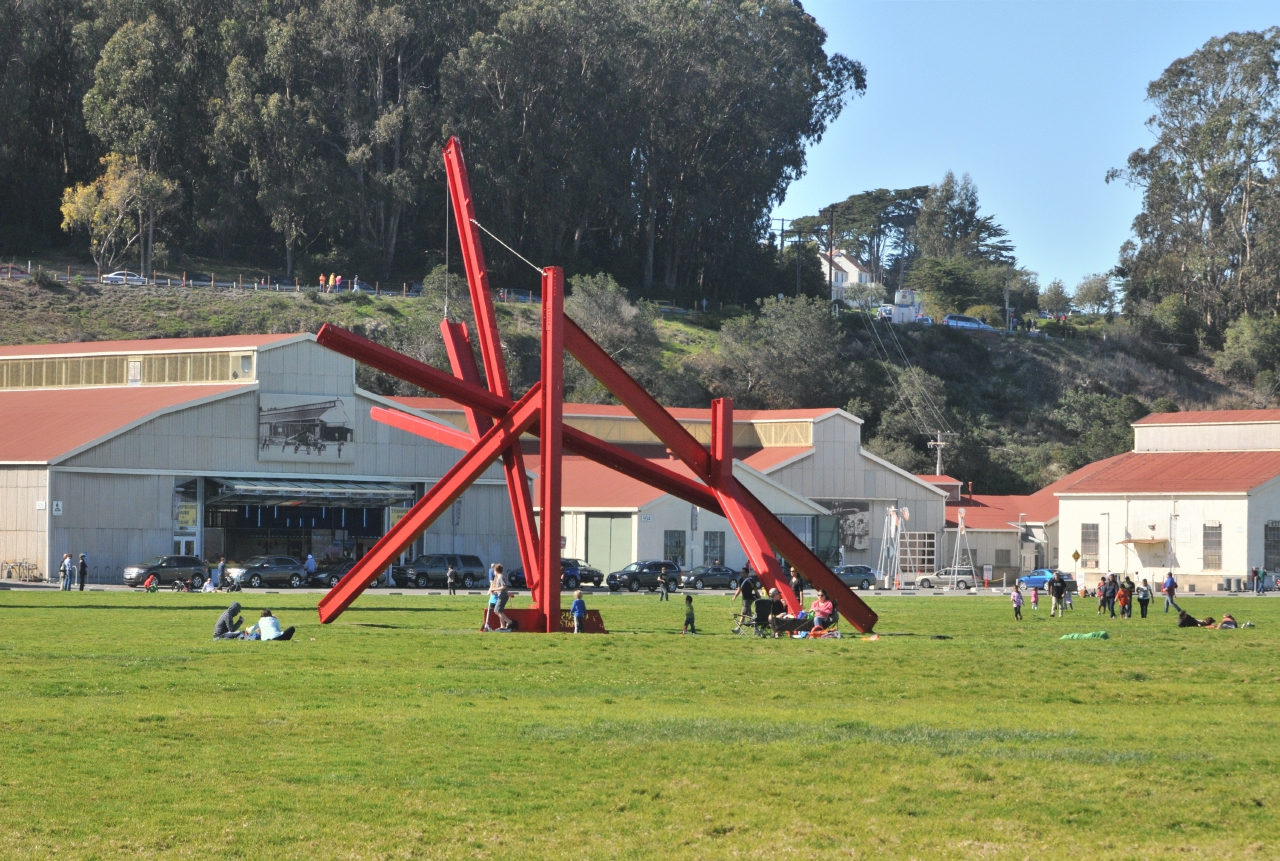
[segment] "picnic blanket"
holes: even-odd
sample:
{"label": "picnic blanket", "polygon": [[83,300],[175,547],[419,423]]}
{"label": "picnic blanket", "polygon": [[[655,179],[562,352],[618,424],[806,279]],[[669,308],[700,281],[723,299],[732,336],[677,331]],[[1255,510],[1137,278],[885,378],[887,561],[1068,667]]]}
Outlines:
{"label": "picnic blanket", "polygon": [[1059,640],[1102,640],[1109,639],[1109,634],[1105,631],[1097,631],[1086,633],[1071,633],[1063,635]]}

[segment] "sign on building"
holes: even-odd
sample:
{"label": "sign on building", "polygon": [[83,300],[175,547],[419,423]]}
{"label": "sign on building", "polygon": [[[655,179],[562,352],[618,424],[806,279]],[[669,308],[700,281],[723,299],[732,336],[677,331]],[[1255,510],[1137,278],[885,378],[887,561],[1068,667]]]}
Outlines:
{"label": "sign on building", "polygon": [[353,425],[344,400],[337,397],[260,393],[259,398],[258,445],[258,460],[263,461],[352,463],[355,459]]}

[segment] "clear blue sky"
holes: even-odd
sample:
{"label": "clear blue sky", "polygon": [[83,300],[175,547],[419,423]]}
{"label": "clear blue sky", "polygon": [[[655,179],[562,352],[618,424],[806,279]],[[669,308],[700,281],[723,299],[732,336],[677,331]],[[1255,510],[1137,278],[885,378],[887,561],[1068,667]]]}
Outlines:
{"label": "clear blue sky", "polygon": [[1129,153],[1153,140],[1144,123],[1152,113],[1144,90],[1173,60],[1190,54],[1210,38],[1237,30],[1258,30],[1280,24],[1280,2],[870,2],[866,0],[805,0],[805,7],[828,32],[827,50],[862,61],[868,70],[867,95],[850,103],[819,144],[809,149],[807,174],[792,186],[774,215],[789,218],[814,213],[821,207],[863,190],[937,183],[948,169],[973,176],[984,213],[992,213],[1009,232],[1021,264],[1039,273],[1042,285],[1061,277],[1071,289],[1086,275],[1110,269],[1140,207],[1140,194],[1119,183],[1105,184],[1106,170],[1123,166]]}

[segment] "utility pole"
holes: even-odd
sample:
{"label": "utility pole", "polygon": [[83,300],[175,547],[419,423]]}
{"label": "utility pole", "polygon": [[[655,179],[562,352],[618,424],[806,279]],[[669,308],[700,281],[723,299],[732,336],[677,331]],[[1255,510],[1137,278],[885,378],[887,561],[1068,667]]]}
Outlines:
{"label": "utility pole", "polygon": [[1005,292],[1005,313],[1004,317],[1005,323],[1005,332],[1008,333],[1012,328],[1011,324],[1012,320],[1011,316],[1009,296],[1009,276],[1006,274]]}
{"label": "utility pole", "polygon": [[928,447],[936,450],[936,469],[935,474],[939,476],[943,475],[942,461],[943,455],[943,450],[949,443],[944,440],[944,436],[949,436],[954,434],[946,434],[939,429],[936,433],[936,440],[932,440],[928,443]]}
{"label": "utility pole", "polygon": [[831,298],[833,288],[835,243],[834,224],[835,209],[833,204],[829,209],[828,244],[828,251],[829,257],[828,264],[828,290],[827,299]]}

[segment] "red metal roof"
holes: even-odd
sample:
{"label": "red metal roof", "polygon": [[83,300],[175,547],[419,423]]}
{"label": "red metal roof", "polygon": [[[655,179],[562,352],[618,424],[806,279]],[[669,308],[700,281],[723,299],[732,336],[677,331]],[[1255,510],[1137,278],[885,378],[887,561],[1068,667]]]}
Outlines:
{"label": "red metal roof", "polygon": [[169,411],[184,404],[207,399],[238,390],[249,390],[244,384],[221,385],[168,386],[17,390],[0,392],[0,462],[50,462],[97,440],[102,440],[150,416]]}
{"label": "red metal roof", "polygon": [[1280,409],[1256,409],[1254,410],[1221,410],[1193,411],[1170,413],[1154,413],[1136,421],[1134,425],[1170,425],[1193,424],[1253,423],[1280,422]]}
{"label": "red metal roof", "polygon": [[[832,414],[836,408],[816,408],[791,410],[734,410],[735,421],[766,421],[811,420]],[[568,416],[633,418],[633,414],[623,405],[564,403],[564,414]],[[462,405],[449,399],[428,397],[395,397],[394,400],[411,408],[430,412],[439,411],[462,411]],[[675,418],[692,421],[710,421],[710,409],[667,407],[667,411]]]}
{"label": "red metal roof", "polygon": [[[1019,514],[1026,514],[1029,496],[1011,496],[977,495],[963,498],[960,502],[947,501],[946,506],[946,527],[955,529],[958,525],[958,511],[964,508],[966,528],[976,530],[995,530],[1018,531],[1018,527],[1010,525],[1019,521]],[[1023,522],[1030,522],[1030,518],[1024,517]]]}
{"label": "red metal roof", "polygon": [[1250,451],[1246,452],[1130,452],[1112,459],[1090,475],[1058,492],[1064,494],[1180,493],[1244,493],[1280,476],[1280,451]]}
{"label": "red metal roof", "polygon": [[57,356],[64,355],[143,353],[206,350],[246,349],[264,346],[298,337],[298,332],[289,334],[220,336],[188,338],[85,342],[0,346],[0,358]]}
{"label": "red metal roof", "polygon": [[960,480],[946,475],[924,474],[916,474],[916,478],[931,484],[961,484]]}

